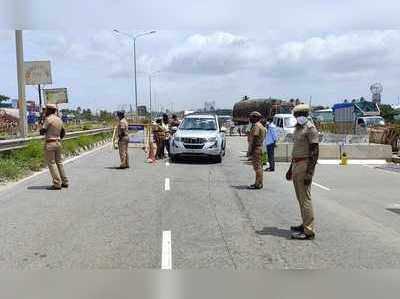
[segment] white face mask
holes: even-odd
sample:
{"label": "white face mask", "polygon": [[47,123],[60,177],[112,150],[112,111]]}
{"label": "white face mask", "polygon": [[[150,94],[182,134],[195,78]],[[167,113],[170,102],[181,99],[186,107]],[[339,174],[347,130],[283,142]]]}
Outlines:
{"label": "white face mask", "polygon": [[300,116],[296,118],[298,124],[300,125],[304,125],[307,121],[308,119],[304,116]]}

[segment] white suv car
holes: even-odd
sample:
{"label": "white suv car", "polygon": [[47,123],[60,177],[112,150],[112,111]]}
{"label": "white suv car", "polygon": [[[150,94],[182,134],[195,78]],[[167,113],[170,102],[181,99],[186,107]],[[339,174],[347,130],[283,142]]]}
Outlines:
{"label": "white suv car", "polygon": [[222,160],[222,158],[225,154],[225,150],[226,142],[225,138],[226,128],[218,126],[217,116],[205,114],[193,114],[185,117],[170,141],[170,158],[173,163],[178,157],[189,156],[198,156],[213,157],[219,164]]}

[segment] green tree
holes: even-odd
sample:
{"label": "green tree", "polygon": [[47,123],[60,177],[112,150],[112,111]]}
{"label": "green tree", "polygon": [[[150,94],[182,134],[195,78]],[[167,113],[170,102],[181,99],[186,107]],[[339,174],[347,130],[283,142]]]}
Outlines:
{"label": "green tree", "polygon": [[394,115],[398,114],[397,113],[395,109],[393,109],[391,105],[385,104],[378,105],[381,112],[381,116],[385,119],[386,122],[393,122],[394,120]]}
{"label": "green tree", "polygon": [[82,118],[85,120],[89,120],[89,121],[93,120],[94,117],[91,111],[91,109],[83,109],[82,112]]}
{"label": "green tree", "polygon": [[100,110],[99,120],[103,122],[103,121],[105,122],[109,122],[113,121],[114,117],[113,114],[105,110]]}
{"label": "green tree", "polygon": [[10,98],[7,96],[0,94],[0,104],[5,101],[9,100]]}

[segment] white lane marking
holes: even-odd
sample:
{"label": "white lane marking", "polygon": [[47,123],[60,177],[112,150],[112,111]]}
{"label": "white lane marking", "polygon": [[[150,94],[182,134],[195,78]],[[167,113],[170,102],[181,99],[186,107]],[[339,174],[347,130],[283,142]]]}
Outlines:
{"label": "white lane marking", "polygon": [[[0,192],[2,192],[16,186],[33,178],[37,176],[48,172],[47,168],[40,171],[36,172],[31,175],[24,178],[18,181],[9,183],[7,185],[3,186],[0,187]],[[81,154],[77,156],[71,158],[64,161],[64,164],[67,164],[91,154],[106,147],[110,145],[110,141],[104,145],[96,148],[87,152]]]}
{"label": "white lane marking", "polygon": [[[385,160],[356,160],[350,159],[352,160],[348,160],[348,164],[351,165],[382,165],[387,164],[387,161]],[[325,165],[339,165],[341,161],[339,160],[325,160],[321,159],[323,160],[318,160],[318,164]]]}
{"label": "white lane marking", "polygon": [[169,161],[166,161],[166,167],[170,166],[170,165]]}
{"label": "white lane marking", "polygon": [[165,191],[170,191],[170,179],[169,178],[165,178]]}
{"label": "white lane marking", "polygon": [[314,182],[312,182],[312,184],[322,189],[327,191],[331,191],[331,189],[329,188]]}
{"label": "white lane marking", "polygon": [[171,231],[163,231],[162,238],[162,254],[161,269],[166,270],[171,270],[172,268],[172,248],[171,235]]}

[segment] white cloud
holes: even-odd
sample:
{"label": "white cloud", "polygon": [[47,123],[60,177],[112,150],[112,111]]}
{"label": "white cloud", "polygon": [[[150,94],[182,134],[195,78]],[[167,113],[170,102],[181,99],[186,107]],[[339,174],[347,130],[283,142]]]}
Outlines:
{"label": "white cloud", "polygon": [[[313,33],[303,34],[294,34],[283,31],[266,32],[261,34],[227,31],[202,31],[198,32],[162,31],[138,41],[137,60],[139,103],[146,103],[148,96],[148,82],[145,73],[157,70],[162,70],[154,81],[155,92],[160,101],[174,101],[177,108],[196,107],[204,100],[216,100],[220,107],[229,107],[233,101],[244,95],[257,96],[308,97],[312,94],[317,103],[319,99],[332,101],[346,97],[369,95],[368,84],[379,81],[385,85],[385,95],[393,99],[398,93],[396,81],[400,74],[400,30],[347,31],[324,34]],[[95,104],[107,105],[110,100],[109,94],[113,94],[112,98],[119,102],[130,101],[132,96],[133,56],[133,46],[130,40],[114,34],[110,31],[101,30],[90,32],[44,32],[30,31],[25,34],[25,49],[26,59],[51,59],[55,78],[58,84],[68,87],[73,86],[74,94],[83,101],[88,98],[96,98]],[[10,72],[15,71],[15,64],[12,33],[3,34],[7,46],[0,44],[0,52],[6,54],[0,75],[8,80]],[[10,89],[10,94],[15,94],[11,84],[6,83],[5,88]],[[9,81],[16,81],[14,75]]]}
{"label": "white cloud", "polygon": [[266,49],[258,48],[254,42],[247,38],[229,33],[223,32],[217,32],[209,35],[204,35],[196,34],[189,37],[184,43],[169,51],[166,59],[164,68],[168,71],[178,73],[186,73],[212,75],[228,74],[242,69],[246,69],[254,67],[261,54]]}

